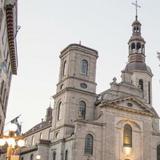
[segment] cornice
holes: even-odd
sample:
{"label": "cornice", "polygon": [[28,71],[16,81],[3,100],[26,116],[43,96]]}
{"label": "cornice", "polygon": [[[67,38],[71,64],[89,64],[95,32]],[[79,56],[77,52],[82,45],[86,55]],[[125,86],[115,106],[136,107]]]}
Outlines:
{"label": "cornice", "polygon": [[138,114],[151,117],[155,117],[156,116],[152,113],[147,112],[138,110],[132,108],[128,108],[124,106],[115,105],[106,103],[104,103],[98,106],[102,108],[105,107],[106,107],[119,110],[131,113]]}
{"label": "cornice", "polygon": [[89,95],[94,96],[96,97],[96,93],[91,92],[82,90],[75,88],[71,87],[67,87],[63,89],[59,92],[54,95],[53,94],[53,98],[55,98],[62,94],[63,93],[67,91],[75,91],[80,93]]}
{"label": "cornice", "polygon": [[73,76],[69,76],[65,78],[59,82],[58,82],[57,86],[65,81],[69,79],[76,79],[82,81],[84,81],[88,83],[93,83],[91,84],[97,85],[97,83],[92,81],[90,81],[86,79],[80,78]]}
{"label": "cornice", "polygon": [[13,11],[14,12],[13,8],[15,7],[16,3],[16,2],[12,0],[8,0],[6,3],[5,10],[6,8],[6,21],[7,25],[8,41],[10,54],[11,64],[12,72],[13,74],[17,74],[17,50],[16,41],[15,32],[16,34],[14,20],[14,15]]}
{"label": "cornice", "polygon": [[101,123],[93,121],[79,120],[75,120],[75,122],[80,123],[90,124],[98,126],[104,126],[105,124],[106,123]]}
{"label": "cornice", "polygon": [[81,51],[88,54],[96,57],[97,59],[98,57],[98,51],[85,46],[78,44],[72,44],[68,45],[65,49],[64,48],[61,52],[60,58],[66,54],[70,51],[74,51],[73,50],[77,51]]}

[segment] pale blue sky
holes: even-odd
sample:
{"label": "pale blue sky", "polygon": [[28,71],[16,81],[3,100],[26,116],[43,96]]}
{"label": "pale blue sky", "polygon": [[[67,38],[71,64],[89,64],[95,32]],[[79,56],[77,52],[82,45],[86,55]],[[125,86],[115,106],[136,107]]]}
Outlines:
{"label": "pale blue sky", "polygon": [[[18,34],[18,56],[19,60],[18,75],[13,77],[7,113],[7,121],[22,113],[21,119],[23,126],[23,132],[29,129],[35,124],[40,122],[45,115],[46,108],[49,106],[50,97],[55,94],[56,89],[56,85],[58,81],[59,69],[59,55],[61,50],[71,43],[77,43],[81,40],[83,45],[90,47],[99,51],[99,56],[97,66],[97,93],[108,89],[110,83],[115,75],[120,80],[121,71],[125,66],[128,59],[128,41],[131,35],[131,25],[135,17],[135,9],[131,4],[135,0],[44,0],[19,0],[19,9],[18,13],[19,17],[18,21],[21,28]],[[142,34],[146,42],[146,59],[147,63],[152,69],[154,75],[153,82],[153,105],[160,115],[160,85],[159,81],[160,77],[160,68],[158,67],[159,63],[157,58],[156,51],[160,50],[160,0],[139,0],[139,4],[142,6],[139,12],[139,19],[142,24]]]}

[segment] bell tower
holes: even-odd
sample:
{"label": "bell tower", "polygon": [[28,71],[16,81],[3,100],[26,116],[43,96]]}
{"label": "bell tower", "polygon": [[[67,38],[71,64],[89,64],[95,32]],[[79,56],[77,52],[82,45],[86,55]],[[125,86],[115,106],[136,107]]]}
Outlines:
{"label": "bell tower", "polygon": [[153,75],[151,70],[149,66],[146,65],[145,58],[145,41],[141,35],[141,24],[138,19],[137,10],[137,9],[139,7],[136,0],[136,3],[132,3],[136,6],[136,14],[134,22],[132,24],[132,34],[130,38],[128,43],[129,49],[128,63],[125,68],[122,72],[122,81],[132,84],[139,88],[142,91],[145,102],[151,105],[152,103],[152,77]]}
{"label": "bell tower", "polygon": [[96,100],[96,84],[95,80],[96,74],[96,62],[98,57],[98,53],[96,50],[83,46],[80,44],[71,44],[62,51],[60,55],[60,66],[59,81],[57,85],[57,93],[53,97],[55,102],[53,112],[53,120],[52,124],[55,129],[55,132],[59,133],[59,138],[63,138],[68,135],[72,134],[73,131],[74,121],[79,119],[84,121],[93,120],[94,116],[94,104]]}

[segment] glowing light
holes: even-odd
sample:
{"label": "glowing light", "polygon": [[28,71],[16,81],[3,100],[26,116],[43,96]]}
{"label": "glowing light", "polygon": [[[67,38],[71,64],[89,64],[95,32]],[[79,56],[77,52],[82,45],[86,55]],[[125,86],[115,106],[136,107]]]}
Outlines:
{"label": "glowing light", "polygon": [[4,146],[6,142],[5,139],[1,138],[0,139],[0,146]]}
{"label": "glowing light", "polygon": [[21,139],[20,140],[19,139],[17,143],[19,147],[21,147],[25,146],[25,141]]}
{"label": "glowing light", "polygon": [[40,154],[39,156],[38,154],[36,157],[37,160],[40,160],[41,158]]}
{"label": "glowing light", "polygon": [[123,146],[123,150],[125,154],[126,155],[130,155],[132,150],[132,148],[130,147],[125,146],[124,148]]}
{"label": "glowing light", "polygon": [[12,147],[15,147],[16,145],[15,139],[13,138],[8,138],[7,141],[8,145]]}

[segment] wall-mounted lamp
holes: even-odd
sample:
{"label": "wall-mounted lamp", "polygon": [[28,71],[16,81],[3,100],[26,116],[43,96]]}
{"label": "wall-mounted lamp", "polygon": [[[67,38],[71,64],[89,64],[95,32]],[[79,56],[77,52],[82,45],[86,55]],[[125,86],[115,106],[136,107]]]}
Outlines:
{"label": "wall-mounted lamp", "polygon": [[128,146],[124,146],[123,149],[124,154],[128,156],[129,155],[131,154],[132,148]]}
{"label": "wall-mounted lamp", "polygon": [[40,160],[41,158],[41,156],[40,155],[36,155],[36,160]]}

